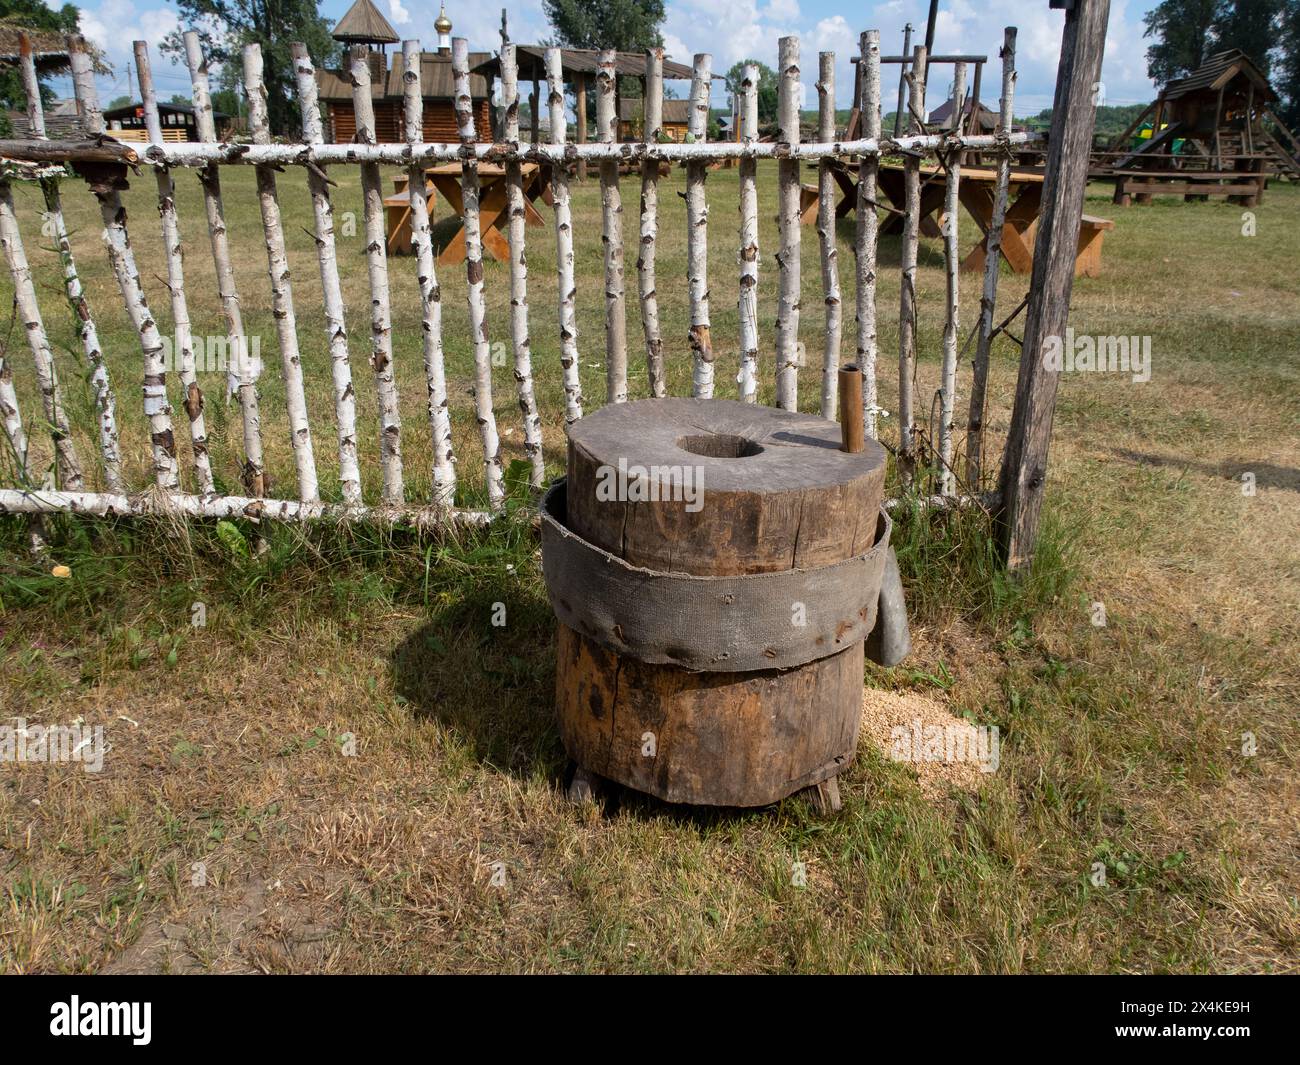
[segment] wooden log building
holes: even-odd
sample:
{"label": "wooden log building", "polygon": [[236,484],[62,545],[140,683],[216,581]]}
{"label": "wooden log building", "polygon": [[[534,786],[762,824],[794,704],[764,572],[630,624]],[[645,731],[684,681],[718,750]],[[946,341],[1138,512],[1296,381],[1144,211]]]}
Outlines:
{"label": "wooden log building", "polygon": [[[686,99],[665,99],[662,104],[662,131],[664,136],[674,142],[685,142],[688,134],[690,111],[690,101]],[[621,141],[640,141],[644,135],[644,104],[642,98],[620,99],[619,122],[619,137]]]}
{"label": "wooden log building", "polygon": [[[346,46],[363,45],[370,49],[369,61],[377,139],[381,143],[399,143],[404,141],[402,80],[405,70],[403,55],[396,50],[389,61],[384,47],[401,41],[396,31],[370,0],[357,0],[335,27],[332,36]],[[439,46],[437,52],[420,52],[423,105],[423,139],[427,142],[456,142],[458,138],[450,48],[451,24],[443,8],[435,24]],[[356,125],[351,82],[345,65],[343,70],[317,70],[318,95],[326,111],[326,135],[332,143],[351,143],[355,137]],[[492,140],[492,113],[489,81],[480,74],[471,74],[476,130],[479,140]],[[470,53],[471,68],[491,58],[490,53]]]}

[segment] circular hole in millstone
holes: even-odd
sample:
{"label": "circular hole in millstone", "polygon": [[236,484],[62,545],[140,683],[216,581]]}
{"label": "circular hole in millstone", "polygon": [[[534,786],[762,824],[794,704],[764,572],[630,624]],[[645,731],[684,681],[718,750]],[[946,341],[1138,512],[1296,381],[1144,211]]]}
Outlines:
{"label": "circular hole in millstone", "polygon": [[677,440],[677,446],[688,453],[707,457],[724,458],[736,458],[751,457],[762,453],[764,449],[756,442],[740,436],[726,434],[705,433],[685,436]]}

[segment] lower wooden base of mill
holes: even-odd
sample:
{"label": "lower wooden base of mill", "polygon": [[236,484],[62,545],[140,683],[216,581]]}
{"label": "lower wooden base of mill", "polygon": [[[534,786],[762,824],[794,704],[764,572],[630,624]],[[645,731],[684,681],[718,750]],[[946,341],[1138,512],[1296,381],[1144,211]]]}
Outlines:
{"label": "lower wooden base of mill", "polygon": [[742,673],[694,672],[645,663],[613,653],[561,624],[558,629],[557,704],[561,737],[571,759],[590,772],[670,802],[704,805],[750,807],[766,805],[838,775],[853,759],[860,726],[864,660],[862,643],[794,669]]}

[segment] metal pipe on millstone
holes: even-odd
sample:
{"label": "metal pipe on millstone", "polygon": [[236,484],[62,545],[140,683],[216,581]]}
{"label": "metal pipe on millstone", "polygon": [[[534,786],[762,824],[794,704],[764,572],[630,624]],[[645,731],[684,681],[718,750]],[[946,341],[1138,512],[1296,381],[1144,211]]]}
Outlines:
{"label": "metal pipe on millstone", "polygon": [[[558,621],[557,704],[561,740],[584,775],[594,774],[672,802],[743,807],[768,805],[809,786],[834,792],[834,779],[855,756],[861,711],[865,643],[877,622],[892,525],[882,509],[886,452],[878,442],[860,438],[845,451],[839,426],[821,417],[731,401],[669,398],[606,406],[569,427],[568,477],[550,490],[542,505],[543,574]],[[861,373],[854,370],[859,388],[847,387],[854,425],[862,426]]]}

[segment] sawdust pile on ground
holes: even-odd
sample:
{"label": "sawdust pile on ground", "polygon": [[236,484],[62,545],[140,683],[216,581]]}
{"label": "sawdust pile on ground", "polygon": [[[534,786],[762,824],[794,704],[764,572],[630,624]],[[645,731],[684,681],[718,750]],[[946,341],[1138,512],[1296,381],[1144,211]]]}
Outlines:
{"label": "sawdust pile on ground", "polygon": [[990,740],[988,732],[982,729],[984,743],[966,720],[951,713],[944,704],[926,696],[908,692],[896,693],[867,687],[863,691],[862,738],[877,747],[886,759],[905,763],[916,774],[923,794],[931,800],[946,797],[950,786],[974,793],[991,774],[984,771],[979,756],[983,755],[983,765],[996,766],[999,753],[996,737]]}

